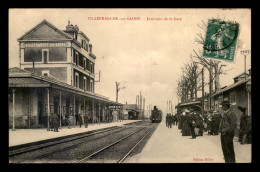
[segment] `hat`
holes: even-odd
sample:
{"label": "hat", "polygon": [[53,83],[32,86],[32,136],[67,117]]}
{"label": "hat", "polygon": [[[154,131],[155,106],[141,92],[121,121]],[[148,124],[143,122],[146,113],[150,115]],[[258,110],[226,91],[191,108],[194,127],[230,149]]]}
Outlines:
{"label": "hat", "polygon": [[229,101],[223,101],[219,104],[222,105],[230,105]]}
{"label": "hat", "polygon": [[243,112],[244,112],[248,109],[246,108],[239,106],[238,105],[238,109]]}
{"label": "hat", "polygon": [[185,109],[185,112],[191,112],[187,109]]}

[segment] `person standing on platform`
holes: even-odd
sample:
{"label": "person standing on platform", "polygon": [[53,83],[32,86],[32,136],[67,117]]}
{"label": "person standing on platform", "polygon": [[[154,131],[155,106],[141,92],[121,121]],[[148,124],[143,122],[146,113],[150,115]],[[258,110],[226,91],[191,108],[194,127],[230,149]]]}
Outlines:
{"label": "person standing on platform", "polygon": [[169,114],[169,124],[170,128],[172,128],[173,118],[172,120],[172,115]]}
{"label": "person standing on platform", "polygon": [[59,123],[58,116],[57,114],[54,114],[53,119],[53,124],[54,132],[58,132]]}
{"label": "person standing on platform", "polygon": [[88,115],[87,113],[84,117],[85,128],[88,128],[88,123],[89,117],[88,119]]}
{"label": "person standing on platform", "polygon": [[166,116],[166,127],[168,127],[168,113]]}
{"label": "person standing on platform", "polygon": [[226,163],[234,163],[236,162],[235,157],[234,147],[233,143],[233,139],[235,134],[235,130],[237,126],[236,121],[237,121],[235,113],[230,109],[230,104],[228,101],[224,101],[221,103],[224,113],[220,124],[221,140],[221,144],[224,157]]}
{"label": "person standing on platform", "polygon": [[190,131],[192,138],[190,139],[196,139],[195,129],[196,125],[195,120],[195,116],[194,112],[191,112],[190,119],[189,118]]}
{"label": "person standing on platform", "polygon": [[208,120],[207,115],[208,117],[207,111],[204,111],[204,115],[202,116],[204,120],[203,119],[204,123],[203,122],[204,125],[204,131],[207,132],[208,130]]}
{"label": "person standing on platform", "polygon": [[71,129],[70,122],[69,118],[71,117],[67,116],[65,118],[66,124],[68,127],[68,129]]}
{"label": "person standing on platform", "polygon": [[83,123],[82,117],[80,113],[78,116],[78,123],[81,129],[81,126]]}
{"label": "person standing on platform", "polygon": [[204,127],[203,122],[203,117],[198,113],[196,113],[195,117],[195,121],[197,126],[195,127],[197,127],[199,131],[198,132],[198,136],[203,136],[203,131]]}
{"label": "person standing on platform", "polygon": [[216,120],[217,130],[217,134],[219,134],[220,133],[219,128],[219,127],[222,117],[218,110],[217,109]]}
{"label": "person standing on platform", "polygon": [[212,134],[214,135],[218,135],[219,122],[221,122],[219,120],[221,119],[218,119],[218,116],[217,111],[213,111],[212,120]]}
{"label": "person standing on platform", "polygon": [[75,115],[76,125],[78,125],[78,119],[79,115],[77,114]]}
{"label": "person standing on platform", "polygon": [[177,116],[175,114],[173,117],[173,125],[177,125]]}
{"label": "person standing on platform", "polygon": [[207,125],[208,127],[207,131],[208,129],[208,135],[213,135],[213,110],[209,110],[208,113],[209,111],[207,119],[208,123]]}
{"label": "person standing on platform", "polygon": [[242,112],[242,114],[240,118],[240,122],[239,137],[239,142],[242,142],[243,136],[244,136],[246,131],[247,121],[248,115],[246,113],[247,108],[246,108],[239,106],[238,105],[238,109]]}
{"label": "person standing on platform", "polygon": [[183,116],[183,121],[182,132],[182,136],[191,136],[191,131],[189,122],[190,120],[190,113],[189,115],[190,111],[186,109],[185,108],[185,112]]}
{"label": "person standing on platform", "polygon": [[53,131],[54,129],[54,116],[51,112],[49,120],[50,127],[50,130]]}
{"label": "person standing on platform", "polygon": [[244,137],[246,138],[242,140],[241,144],[245,144],[246,143],[251,144],[252,140],[251,136],[252,132],[252,120],[251,116],[252,115],[248,116],[247,121],[247,123],[245,135]]}

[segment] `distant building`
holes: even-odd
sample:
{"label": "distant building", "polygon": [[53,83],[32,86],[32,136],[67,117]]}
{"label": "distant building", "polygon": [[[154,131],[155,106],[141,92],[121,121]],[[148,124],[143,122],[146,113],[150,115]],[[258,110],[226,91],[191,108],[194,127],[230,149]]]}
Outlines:
{"label": "distant building", "polygon": [[[139,118],[140,110],[138,108],[137,104],[126,104],[125,103],[124,108],[128,113],[127,119],[132,120],[138,120]],[[125,118],[126,120],[126,117]]]}

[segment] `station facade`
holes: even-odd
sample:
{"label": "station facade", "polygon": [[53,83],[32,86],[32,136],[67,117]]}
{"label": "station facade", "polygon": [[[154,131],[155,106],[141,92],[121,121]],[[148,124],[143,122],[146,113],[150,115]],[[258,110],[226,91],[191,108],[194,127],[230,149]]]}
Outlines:
{"label": "station facade", "polygon": [[69,21],[66,30],[62,31],[44,19],[43,21],[20,37],[18,40],[19,44],[19,52],[20,68],[9,68],[9,126],[13,128],[28,128],[49,127],[48,119],[51,115],[55,114],[59,116],[60,126],[65,125],[65,117],[70,117],[69,119],[72,125],[77,125],[77,119],[78,115],[84,116],[88,116],[88,121],[92,123],[111,122],[113,119],[111,107],[122,108],[122,104],[111,101],[106,97],[95,93],[95,63],[96,57],[92,52],[92,46],[88,37],[81,31],[77,25],[73,26]]}

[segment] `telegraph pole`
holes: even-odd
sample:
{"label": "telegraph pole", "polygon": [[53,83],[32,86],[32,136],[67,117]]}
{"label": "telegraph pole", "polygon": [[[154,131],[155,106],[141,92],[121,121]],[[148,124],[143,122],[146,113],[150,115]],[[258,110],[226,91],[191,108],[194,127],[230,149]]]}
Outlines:
{"label": "telegraph pole", "polygon": [[119,88],[120,83],[119,82],[115,82],[116,84],[116,101],[118,104],[118,92],[121,90],[119,89],[124,89],[126,87],[123,87]]}
{"label": "telegraph pole", "polygon": [[140,113],[141,119],[143,117],[142,112],[142,95],[140,90]]}

